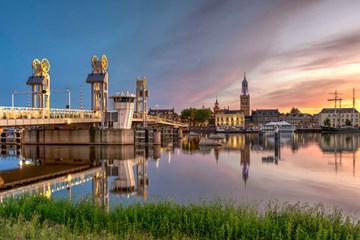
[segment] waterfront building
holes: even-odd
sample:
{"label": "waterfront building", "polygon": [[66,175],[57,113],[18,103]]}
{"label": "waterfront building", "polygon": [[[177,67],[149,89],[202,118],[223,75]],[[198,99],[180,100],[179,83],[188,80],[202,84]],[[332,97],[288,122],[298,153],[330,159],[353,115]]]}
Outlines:
{"label": "waterfront building", "polygon": [[148,115],[153,116],[159,117],[171,120],[176,120],[178,117],[177,113],[175,113],[174,108],[170,109],[152,109],[150,108],[148,112]]}
{"label": "waterfront building", "polygon": [[279,120],[280,112],[277,110],[279,109],[257,109],[254,111],[253,109],[252,114],[252,119],[255,125],[263,125],[270,122],[278,122]]}
{"label": "waterfront building", "polygon": [[244,78],[242,82],[242,90],[240,96],[240,109],[244,111],[245,116],[249,116],[250,114],[250,97],[248,87],[248,82],[246,78],[246,74],[244,72]]}
{"label": "waterfront building", "polygon": [[359,126],[359,113],[357,109],[349,108],[340,108],[336,109],[336,114],[335,112],[335,108],[323,108],[319,114],[319,124],[320,126],[324,126],[324,121],[327,119],[331,120],[330,121],[330,126],[332,127],[347,126],[346,122],[352,123],[350,125],[354,124],[354,126]]}
{"label": "waterfront building", "polygon": [[296,108],[293,107],[290,111],[289,113],[281,113],[279,117],[280,122],[281,121],[285,121],[297,127],[307,127],[317,125],[315,124],[314,123],[314,116],[310,114],[302,113]]}
{"label": "waterfront building", "polygon": [[222,128],[229,127],[244,128],[245,120],[244,112],[243,110],[239,110],[221,109],[223,110],[219,110],[215,115],[215,126],[218,127]]}

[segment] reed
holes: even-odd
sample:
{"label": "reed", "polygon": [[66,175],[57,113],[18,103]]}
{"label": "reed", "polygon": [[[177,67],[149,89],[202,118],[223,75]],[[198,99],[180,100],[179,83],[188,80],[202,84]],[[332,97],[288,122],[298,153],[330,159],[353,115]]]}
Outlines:
{"label": "reed", "polygon": [[26,196],[16,199],[9,199],[0,206],[0,239],[6,238],[25,239],[74,239],[81,235],[81,239],[154,239],[283,239],[360,239],[360,223],[346,217],[337,209],[329,209],[320,204],[315,206],[305,204],[269,203],[266,207],[255,204],[239,205],[233,202],[225,202],[221,201],[190,203],[182,205],[171,201],[162,201],[139,203],[125,207],[120,205],[109,212],[102,208],[96,206],[89,201],[82,201],[77,203],[61,199],[49,199],[39,196]]}

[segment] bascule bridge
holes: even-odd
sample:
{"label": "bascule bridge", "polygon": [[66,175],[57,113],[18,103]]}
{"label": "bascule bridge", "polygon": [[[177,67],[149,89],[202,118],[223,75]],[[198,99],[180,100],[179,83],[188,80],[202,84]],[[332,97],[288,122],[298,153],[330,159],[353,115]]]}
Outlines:
{"label": "bascule bridge", "polygon": [[35,108],[43,108],[50,109],[50,77],[49,73],[50,69],[50,62],[45,58],[44,57],[41,61],[38,59],[34,59],[32,62],[32,66],[33,72],[32,76],[29,77],[26,83],[26,85],[28,85],[32,87],[32,107]]}
{"label": "bascule bridge", "polygon": [[101,116],[103,116],[103,112],[107,112],[108,108],[108,71],[107,73],[108,65],[108,61],[106,56],[103,54],[99,60],[97,56],[93,56],[91,59],[92,68],[92,73],[88,75],[86,82],[91,84],[91,110],[92,110]]}

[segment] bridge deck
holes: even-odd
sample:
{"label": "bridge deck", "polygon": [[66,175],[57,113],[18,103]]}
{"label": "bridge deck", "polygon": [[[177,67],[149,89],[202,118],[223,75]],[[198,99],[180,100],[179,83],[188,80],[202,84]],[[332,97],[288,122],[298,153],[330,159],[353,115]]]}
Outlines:
{"label": "bridge deck", "polygon": [[32,126],[45,125],[65,124],[80,123],[96,123],[101,122],[101,117],[97,114],[90,110],[63,109],[53,109],[31,108],[5,107],[0,107],[0,127]]}
{"label": "bridge deck", "polygon": [[[53,109],[37,108],[15,107],[0,107],[0,127],[34,126],[45,125],[71,124],[80,123],[101,123],[101,117],[99,113],[94,112],[91,110],[63,109]],[[146,115],[146,122],[149,124],[158,124],[181,127],[187,127],[188,125],[184,123],[158,117]],[[133,122],[142,122],[143,120],[141,114],[134,113]]]}

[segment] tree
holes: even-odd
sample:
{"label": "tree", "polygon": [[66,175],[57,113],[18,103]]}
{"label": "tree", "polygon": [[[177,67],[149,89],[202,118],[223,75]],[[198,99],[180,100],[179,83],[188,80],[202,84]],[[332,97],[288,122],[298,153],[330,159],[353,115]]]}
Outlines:
{"label": "tree", "polygon": [[347,119],[345,121],[345,125],[347,126],[351,126],[352,124],[351,120]]}
{"label": "tree", "polygon": [[323,123],[324,125],[325,126],[330,127],[330,125],[331,123],[329,118],[326,118]]}
{"label": "tree", "polygon": [[184,121],[188,121],[190,124],[190,122],[194,123],[195,119],[195,112],[198,111],[194,108],[189,108],[187,109],[183,109],[181,112],[180,118]]}
{"label": "tree", "polygon": [[182,109],[180,117],[185,121],[189,121],[194,124],[195,123],[201,123],[208,122],[210,121],[212,117],[212,113],[210,109],[200,108],[202,109],[189,108],[187,109]]}
{"label": "tree", "polygon": [[195,114],[195,121],[199,123],[209,122],[211,120],[212,114],[211,110],[209,109],[203,108],[201,109],[197,109],[196,113]]}

